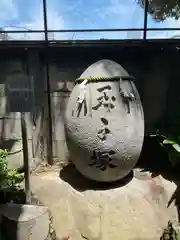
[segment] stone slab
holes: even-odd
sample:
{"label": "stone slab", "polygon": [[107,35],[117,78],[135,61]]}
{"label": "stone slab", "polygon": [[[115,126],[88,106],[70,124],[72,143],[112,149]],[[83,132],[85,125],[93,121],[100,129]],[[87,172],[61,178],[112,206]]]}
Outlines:
{"label": "stone slab", "polygon": [[30,205],[10,204],[0,205],[0,214],[2,217],[2,221],[1,219],[2,226],[9,240],[44,240],[47,238],[49,231],[49,212],[47,207],[42,206]]}
{"label": "stone slab", "polygon": [[32,175],[32,191],[40,200],[44,204],[48,206],[53,216],[53,225],[59,238],[70,235],[73,240],[81,240],[85,239],[92,240],[108,240],[112,239],[135,240],[159,240],[160,237],[169,220],[177,220],[177,210],[173,202],[168,209],[167,205],[172,195],[176,189],[176,185],[160,177],[153,178],[147,177],[140,178],[129,176],[126,181],[117,183],[108,187],[105,183],[99,185],[84,178],[77,172],[75,168],[68,166],[60,171],[60,178],[58,169],[44,173]]}

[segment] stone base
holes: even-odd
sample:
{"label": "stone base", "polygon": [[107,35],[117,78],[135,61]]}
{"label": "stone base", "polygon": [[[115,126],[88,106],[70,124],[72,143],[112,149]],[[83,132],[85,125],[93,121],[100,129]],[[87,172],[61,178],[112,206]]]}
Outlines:
{"label": "stone base", "polygon": [[12,204],[9,204],[5,205],[1,205],[0,209],[1,221],[1,226],[3,231],[7,237],[8,240],[46,240],[47,237],[49,232],[49,212],[47,207],[42,206],[28,205]]}
{"label": "stone base", "polygon": [[33,192],[44,204],[48,206],[53,216],[53,225],[59,238],[70,235],[73,240],[81,240],[85,239],[92,240],[108,240],[112,239],[133,240],[159,240],[169,220],[177,220],[177,210],[173,203],[167,207],[169,201],[176,188],[175,184],[168,181],[161,177],[151,178],[149,174],[145,176],[138,178],[136,172],[136,176],[132,178],[131,174],[122,182],[107,186],[106,184],[99,184],[91,182],[84,178],[72,167],[69,166],[61,170],[59,178],[59,172],[51,172],[39,175],[32,176],[32,186]]}

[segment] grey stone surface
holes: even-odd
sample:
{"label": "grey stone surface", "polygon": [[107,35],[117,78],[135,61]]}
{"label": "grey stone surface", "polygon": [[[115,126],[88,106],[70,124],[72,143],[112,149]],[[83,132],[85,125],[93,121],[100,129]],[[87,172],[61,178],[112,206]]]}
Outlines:
{"label": "grey stone surface", "polygon": [[[81,173],[85,176],[96,181],[108,182],[115,181],[122,178],[128,174],[135,165],[139,157],[142,148],[144,133],[144,117],[141,103],[138,92],[133,82],[129,80],[117,81],[103,81],[91,82],[87,84],[84,103],[79,115],[78,113],[78,104],[77,100],[80,94],[80,89],[79,84],[76,84],[71,94],[67,107],[66,115],[67,143],[71,159]],[[81,76],[82,78],[95,77],[108,77],[119,76],[126,77],[130,75],[118,64],[114,61],[103,59],[91,65]],[[123,98],[120,93],[120,88],[125,92],[134,96],[126,105]],[[104,104],[113,104],[112,109],[108,109]],[[102,98],[102,104],[99,105],[98,98]],[[101,158],[101,153],[108,156],[106,158]],[[106,98],[104,100],[104,94],[106,94]],[[105,90],[97,90],[101,88]]]}
{"label": "grey stone surface", "polygon": [[84,178],[74,169],[64,169],[60,171],[61,178],[59,178],[59,170],[38,174],[32,175],[32,192],[40,199],[42,203],[48,206],[53,216],[53,224],[58,238],[69,235],[74,240],[81,240],[85,239],[92,240],[108,240],[112,239],[133,240],[159,240],[161,235],[169,220],[177,220],[177,210],[173,202],[167,209],[167,204],[175,190],[176,186],[172,183],[167,181],[161,177],[151,178],[149,174],[144,175],[143,180],[135,177],[124,182],[123,186],[121,181],[115,185],[98,185]]}
{"label": "grey stone surface", "polygon": [[[15,169],[22,168],[24,166],[23,153],[22,140],[18,140],[14,139],[11,141],[13,142],[12,146],[10,150],[10,153],[8,157],[8,167],[11,169]],[[39,164],[41,161],[40,157],[36,155],[37,156],[33,157],[32,150],[33,146],[32,145],[32,140],[28,140],[28,144],[29,160],[29,165],[31,169],[35,169]],[[10,142],[11,140],[9,139],[8,141]]]}
{"label": "grey stone surface", "polygon": [[0,208],[0,213],[2,216],[2,224],[8,237],[8,240],[45,240],[48,235],[49,231],[49,215],[48,208],[43,206],[30,205],[8,204],[6,205],[1,205]]}

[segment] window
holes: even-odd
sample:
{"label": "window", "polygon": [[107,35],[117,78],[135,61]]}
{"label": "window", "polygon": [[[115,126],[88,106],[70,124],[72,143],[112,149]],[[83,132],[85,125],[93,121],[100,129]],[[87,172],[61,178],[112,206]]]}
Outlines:
{"label": "window", "polygon": [[0,40],[40,40],[44,39],[44,33],[23,33],[20,31],[39,30],[44,30],[43,14],[42,1],[40,0],[1,0],[0,3],[0,27],[1,31],[15,31],[18,33],[11,33],[13,32],[5,33],[0,33]]}
{"label": "window", "polygon": [[66,39],[70,40],[75,39],[132,39],[136,38],[138,39],[142,38],[142,31],[127,31],[127,29],[137,28],[135,29],[143,28],[144,9],[138,5],[136,1],[132,0],[93,0],[89,1],[85,0],[47,0],[48,30],[64,30],[68,29],[70,30],[95,29],[125,29],[125,31],[115,31],[107,32],[109,31],[93,32],[75,32],[53,33],[48,35],[52,39]]}

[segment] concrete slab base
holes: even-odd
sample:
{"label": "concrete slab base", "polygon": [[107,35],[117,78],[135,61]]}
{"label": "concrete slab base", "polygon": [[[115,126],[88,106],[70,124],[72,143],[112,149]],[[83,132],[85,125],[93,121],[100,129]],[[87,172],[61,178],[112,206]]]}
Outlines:
{"label": "concrete slab base", "polygon": [[44,240],[47,238],[49,231],[49,211],[47,207],[34,205],[9,204],[4,204],[0,206],[1,224],[2,227],[8,240]]}
{"label": "concrete slab base", "polygon": [[71,240],[108,240],[112,239],[135,240],[159,240],[161,235],[169,220],[177,220],[177,210],[174,202],[167,208],[168,203],[176,189],[176,185],[166,180],[160,176],[152,179],[148,173],[141,178],[137,177],[137,173],[131,176],[126,179],[108,187],[106,184],[96,184],[82,177],[73,167],[67,166],[59,172],[58,170],[32,175],[32,191],[44,205],[48,206],[53,216],[53,227],[55,228],[58,239],[63,239],[62,237],[69,235]]}

